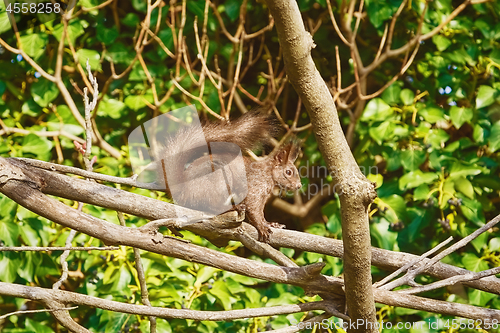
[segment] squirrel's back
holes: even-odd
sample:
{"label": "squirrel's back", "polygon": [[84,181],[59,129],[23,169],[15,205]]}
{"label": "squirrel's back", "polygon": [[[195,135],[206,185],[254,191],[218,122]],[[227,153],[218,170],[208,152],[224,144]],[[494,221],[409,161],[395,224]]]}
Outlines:
{"label": "squirrel's back", "polygon": [[279,129],[277,122],[264,113],[257,111],[249,111],[240,117],[229,121],[215,122],[207,122],[202,124],[202,128],[207,142],[229,142],[237,144],[242,150],[247,149],[255,149],[271,137],[277,136]]}
{"label": "squirrel's back", "polygon": [[[231,200],[237,203],[244,199],[247,189],[247,183],[245,173],[244,158],[239,164],[232,161],[242,157],[238,151],[233,150],[236,144],[243,152],[247,149],[251,150],[257,148],[279,133],[279,124],[261,111],[251,111],[238,118],[227,121],[204,122],[199,126],[189,126],[182,128],[173,135],[166,138],[162,148],[156,151],[156,158],[157,182],[165,185],[166,190],[177,204],[193,209],[201,210],[218,214],[226,210],[220,207],[231,207]],[[218,173],[212,173],[220,168],[226,168],[227,172],[221,180]],[[231,193],[228,197],[227,187],[231,188]],[[219,192],[226,195],[218,195]]]}

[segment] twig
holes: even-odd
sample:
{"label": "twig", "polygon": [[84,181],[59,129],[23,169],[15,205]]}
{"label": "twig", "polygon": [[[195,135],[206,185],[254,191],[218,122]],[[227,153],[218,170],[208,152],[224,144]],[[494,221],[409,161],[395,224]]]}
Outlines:
{"label": "twig", "polygon": [[[90,159],[92,144],[92,123],[91,119],[92,111],[96,105],[98,97],[98,88],[97,79],[92,74],[88,58],[86,65],[90,83],[91,83],[93,90],[93,99],[90,103],[87,95],[88,91],[87,87],[84,87],[85,122],[86,136],[86,145],[85,150],[82,154],[87,171],[92,171],[96,158]],[[53,289],[59,289],[62,284],[67,280],[68,274],[68,266],[67,259],[70,253],[70,250],[65,250],[61,256],[60,261],[62,266],[63,272],[59,280],[53,284]],[[70,233],[65,243],[66,247],[71,247],[71,244],[77,232],[75,229],[71,229]],[[78,205],[78,211],[82,212],[83,203],[79,202]]]}
{"label": "twig", "polygon": [[216,113],[207,105],[203,99],[190,93],[181,86],[175,78],[171,77],[172,81],[172,82],[175,86],[177,88],[185,95],[199,102],[203,107],[206,110],[212,115],[218,119],[221,120],[225,120],[225,118]]}
{"label": "twig", "polygon": [[[230,113],[231,107],[232,102],[236,88],[239,83],[239,77],[241,68],[243,49],[243,44],[244,38],[241,38],[239,45],[238,58],[235,72],[232,84],[230,91],[228,104],[226,108],[226,112],[227,116]],[[244,33],[241,35],[244,36]]]}
{"label": "twig", "polygon": [[392,44],[392,40],[394,32],[396,22],[407,2],[407,0],[403,0],[395,14],[393,16],[391,21],[389,30],[387,38],[386,50],[389,51],[391,48]]}
{"label": "twig", "polygon": [[340,318],[349,319],[349,317],[335,310],[331,303],[327,301],[322,301],[279,306],[221,311],[205,311],[186,309],[175,309],[160,307],[151,307],[143,305],[134,304],[119,302],[81,294],[73,292],[26,286],[10,283],[0,282],[0,294],[35,300],[46,300],[57,299],[62,302],[70,303],[105,309],[109,311],[114,311],[136,315],[151,316],[168,319],[169,318],[216,321],[261,317],[317,310],[322,310],[332,313]]}
{"label": "twig", "polygon": [[76,136],[61,129],[62,130],[56,131],[32,131],[24,129],[13,127],[4,127],[4,128],[0,130],[0,136],[4,135],[5,134],[9,135],[10,133],[14,133],[26,135],[33,133],[37,135],[37,136],[46,137],[62,136],[74,141],[81,143],[85,142],[83,139]]}
{"label": "twig", "polygon": [[74,247],[70,246],[60,247],[40,247],[24,246],[19,247],[0,247],[0,252],[17,251],[32,251],[36,252],[49,251],[67,251],[65,250],[74,251],[90,251],[94,250],[103,251],[114,251],[120,249],[117,247]]}
{"label": "twig", "polygon": [[458,242],[451,246],[447,249],[441,252],[421,266],[416,268],[413,270],[408,272],[402,277],[391,282],[382,288],[390,290],[396,287],[407,283],[414,280],[415,276],[421,273],[451,253],[466,245],[471,241],[478,237],[481,234],[496,225],[500,220],[500,215],[498,215],[482,227],[478,229],[471,234],[465,237]]}
{"label": "twig", "polygon": [[238,239],[242,244],[253,252],[259,255],[268,257],[274,261],[278,264],[282,266],[289,267],[300,267],[280,251],[275,249],[268,244],[256,241],[253,237],[248,234],[241,226],[238,230]]}
{"label": "twig", "polygon": [[417,264],[423,260],[436,252],[452,241],[454,237],[450,237],[439,244],[432,249],[426,252],[416,259],[408,263],[392,273],[381,280],[373,284],[373,287],[379,287],[383,289],[390,290],[389,288],[385,288],[384,284],[408,269],[409,268]]}
{"label": "twig", "polygon": [[[141,299],[143,304],[150,307],[152,306],[150,302],[149,297],[146,280],[145,274],[141,259],[140,250],[134,247],[133,248],[135,261],[136,265],[137,275],[139,283],[141,290]],[[157,324],[155,316],[148,316],[150,323],[150,333],[156,333],[156,328]],[[118,217],[121,225],[126,227],[125,219],[122,212],[117,212]]]}
{"label": "twig", "polygon": [[335,30],[342,41],[342,42],[348,46],[350,46],[350,42],[346,39],[340,30],[340,29],[336,21],[331,5],[330,0],[326,0],[327,5],[329,14],[333,25]]}
{"label": "twig", "polygon": [[500,267],[496,267],[494,268],[476,273],[471,273],[463,275],[460,275],[452,277],[423,286],[420,286],[407,289],[398,290],[398,292],[405,294],[415,294],[423,292],[437,289],[443,287],[456,284],[456,283],[463,282],[471,281],[494,275],[500,274]]}
{"label": "twig", "polygon": [[52,309],[48,309],[30,310],[22,310],[9,313],[0,316],[0,320],[2,320],[10,316],[15,315],[20,315],[32,313],[51,312],[56,311],[67,310],[65,311],[77,309],[78,307],[79,306],[74,306],[72,307],[68,307]]}
{"label": "twig", "polygon": [[220,27],[224,35],[234,44],[240,43],[239,42],[239,38],[236,37],[231,35],[227,30],[223,21],[215,5],[211,2],[210,3],[211,8],[212,6],[212,10],[218,21],[219,21]]}
{"label": "twig", "polygon": [[47,170],[52,171],[59,172],[68,173],[80,176],[91,179],[132,186],[152,190],[164,190],[164,186],[158,185],[154,183],[142,183],[136,181],[137,175],[131,177],[125,178],[107,175],[102,174],[88,171],[73,167],[37,160],[25,158],[15,158],[15,159],[23,162],[28,165]]}

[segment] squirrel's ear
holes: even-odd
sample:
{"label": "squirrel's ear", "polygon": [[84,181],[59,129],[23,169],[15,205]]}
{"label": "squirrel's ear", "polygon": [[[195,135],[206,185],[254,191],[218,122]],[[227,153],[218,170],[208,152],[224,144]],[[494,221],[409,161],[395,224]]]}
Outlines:
{"label": "squirrel's ear", "polygon": [[295,162],[300,152],[300,148],[298,144],[296,143],[291,143],[290,145],[288,157],[288,160],[292,162]]}
{"label": "squirrel's ear", "polygon": [[275,159],[280,163],[285,163],[288,161],[295,162],[299,154],[300,150],[299,144],[295,141],[291,141],[286,144],[286,145],[282,147],[278,153],[276,154]]}
{"label": "squirrel's ear", "polygon": [[284,147],[280,149],[275,156],[275,160],[279,162],[280,164],[284,163],[287,159],[287,158],[289,151],[287,148],[288,147]]}

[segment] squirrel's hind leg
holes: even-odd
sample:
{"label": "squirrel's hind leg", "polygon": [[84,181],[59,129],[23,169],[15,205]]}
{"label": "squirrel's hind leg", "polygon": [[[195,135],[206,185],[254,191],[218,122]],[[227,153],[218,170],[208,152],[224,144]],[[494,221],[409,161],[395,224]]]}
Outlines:
{"label": "squirrel's hind leg", "polygon": [[269,243],[269,238],[272,233],[272,231],[270,227],[270,224],[266,221],[264,217],[263,212],[254,213],[254,212],[247,210],[246,212],[246,216],[250,224],[251,224],[257,229],[258,233],[258,240],[262,242]]}

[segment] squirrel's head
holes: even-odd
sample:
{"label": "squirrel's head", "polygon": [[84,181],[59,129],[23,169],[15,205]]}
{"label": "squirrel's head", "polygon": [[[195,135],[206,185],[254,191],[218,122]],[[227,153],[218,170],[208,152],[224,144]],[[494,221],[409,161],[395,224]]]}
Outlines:
{"label": "squirrel's head", "polygon": [[272,172],[275,183],[285,190],[292,190],[292,191],[300,189],[302,186],[300,176],[298,171],[294,163],[298,156],[300,151],[299,145],[296,140],[291,140],[279,150],[274,157],[275,165]]}

